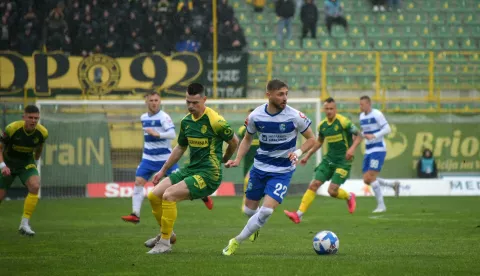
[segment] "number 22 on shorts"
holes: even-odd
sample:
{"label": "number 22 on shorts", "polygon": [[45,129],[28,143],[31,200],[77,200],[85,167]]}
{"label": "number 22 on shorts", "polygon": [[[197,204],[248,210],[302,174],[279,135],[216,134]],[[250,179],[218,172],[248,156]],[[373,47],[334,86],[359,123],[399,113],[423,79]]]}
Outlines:
{"label": "number 22 on shorts", "polygon": [[287,191],[287,186],[282,184],[283,183],[277,183],[275,186],[274,194],[282,199],[283,199],[285,194]]}

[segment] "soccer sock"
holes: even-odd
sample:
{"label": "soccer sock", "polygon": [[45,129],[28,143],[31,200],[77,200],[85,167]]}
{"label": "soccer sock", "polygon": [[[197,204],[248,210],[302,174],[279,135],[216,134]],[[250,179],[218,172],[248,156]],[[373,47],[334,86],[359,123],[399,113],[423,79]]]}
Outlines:
{"label": "soccer sock", "polygon": [[162,225],[161,230],[161,239],[166,240],[169,242],[177,216],[177,209],[176,202],[172,201],[163,200],[162,204],[163,214],[161,220]]}
{"label": "soccer sock", "polygon": [[258,212],[249,219],[246,225],[239,235],[235,237],[236,241],[240,243],[245,240],[247,239],[254,233],[262,227],[263,227],[266,222],[272,214],[273,213],[273,209],[272,208],[264,207],[262,206]]}
{"label": "soccer sock", "polygon": [[350,197],[349,193],[344,190],[341,188],[339,188],[338,191],[338,195],[335,197],[339,199],[343,199],[347,200],[351,198]]}
{"label": "soccer sock", "polygon": [[384,203],[383,194],[380,186],[379,183],[378,179],[372,183],[371,182],[371,186],[374,192],[377,202],[377,207],[385,207]]}
{"label": "soccer sock", "polygon": [[23,215],[22,217],[28,220],[29,220],[35,209],[39,199],[38,194],[36,194],[28,193],[28,194],[24,202],[24,208]]}
{"label": "soccer sock", "polygon": [[385,179],[379,178],[375,179],[377,180],[380,186],[385,186],[393,188],[394,186],[394,181],[390,181]]}
{"label": "soccer sock", "polygon": [[257,213],[258,209],[257,210],[253,210],[246,206],[243,207],[243,212],[244,212],[246,216],[250,218],[251,217]]}
{"label": "soccer sock", "polygon": [[307,211],[311,204],[314,200],[316,195],[316,192],[312,191],[311,189],[307,189],[302,198],[302,199],[301,203],[297,212],[298,215],[301,216]]}
{"label": "soccer sock", "polygon": [[143,186],[139,186],[135,185],[133,190],[132,201],[132,206],[133,214],[134,214],[139,217],[140,217],[140,212],[142,204],[144,197],[144,191]]}
{"label": "soccer sock", "polygon": [[152,208],[152,213],[156,219],[159,226],[161,227],[162,215],[163,211],[162,206],[162,199],[158,197],[150,191],[148,194],[148,198]]}

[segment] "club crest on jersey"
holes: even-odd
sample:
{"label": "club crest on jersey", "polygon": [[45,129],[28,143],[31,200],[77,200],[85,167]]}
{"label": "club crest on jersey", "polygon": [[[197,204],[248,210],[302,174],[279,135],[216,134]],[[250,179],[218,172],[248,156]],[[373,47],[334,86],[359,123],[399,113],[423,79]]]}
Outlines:
{"label": "club crest on jersey", "polygon": [[338,125],[335,125],[334,130],[337,131],[338,131],[339,128]]}
{"label": "club crest on jersey", "polygon": [[282,123],[282,124],[279,125],[279,128],[281,132],[284,132],[286,129],[286,125]]}
{"label": "club crest on jersey", "polygon": [[33,140],[34,144],[37,144],[39,142],[39,138],[37,137],[36,136]]}
{"label": "club crest on jersey", "polygon": [[207,126],[205,125],[204,124],[201,128],[201,133],[204,134],[207,132]]}

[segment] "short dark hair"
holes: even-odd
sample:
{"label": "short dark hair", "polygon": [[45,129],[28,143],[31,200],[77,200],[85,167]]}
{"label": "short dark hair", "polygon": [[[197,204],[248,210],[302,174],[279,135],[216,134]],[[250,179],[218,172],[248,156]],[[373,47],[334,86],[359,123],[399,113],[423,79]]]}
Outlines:
{"label": "short dark hair", "polygon": [[198,83],[191,83],[187,88],[187,93],[190,95],[204,94],[205,90],[204,86],[202,84]]}
{"label": "short dark hair", "polygon": [[24,110],[24,113],[40,113],[40,111],[38,107],[34,105],[27,105]]}
{"label": "short dark hair", "polygon": [[267,91],[275,91],[285,87],[288,89],[288,85],[284,82],[280,80],[276,79],[271,79],[267,84],[267,88],[266,86]]}
{"label": "short dark hair", "polygon": [[332,97],[328,97],[324,102],[329,103],[335,103],[335,101]]}
{"label": "short dark hair", "polygon": [[249,112],[253,112],[254,110],[254,108],[251,108],[247,111]]}
{"label": "short dark hair", "polygon": [[145,93],[145,98],[149,97],[150,96],[156,95],[160,96],[160,94],[155,91],[149,91]]}
{"label": "short dark hair", "polygon": [[369,96],[365,95],[363,96],[362,97],[361,95],[360,100],[368,100],[366,101],[371,102],[371,100]]}

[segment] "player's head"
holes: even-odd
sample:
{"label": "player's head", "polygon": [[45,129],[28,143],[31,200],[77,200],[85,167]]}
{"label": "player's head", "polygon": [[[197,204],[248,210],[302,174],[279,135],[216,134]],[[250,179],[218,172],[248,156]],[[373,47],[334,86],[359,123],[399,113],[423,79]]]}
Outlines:
{"label": "player's head", "polygon": [[324,101],[324,111],[326,114],[327,118],[331,120],[331,119],[335,118],[336,114],[336,105],[335,101],[331,96]]}
{"label": "player's head", "polygon": [[277,109],[282,110],[286,107],[288,94],[288,85],[282,81],[277,79],[272,79],[274,80],[270,80],[267,84],[266,90],[266,94],[269,100],[269,104],[275,106]]}
{"label": "player's head", "polygon": [[248,111],[248,115],[249,114],[254,111],[254,108],[250,108]]}
{"label": "player's head", "polygon": [[161,100],[160,96],[157,92],[153,91],[150,92],[149,92],[145,95],[145,99],[146,105],[148,109],[148,112],[154,114],[158,113],[160,109]]}
{"label": "player's head", "polygon": [[369,113],[371,109],[371,100],[369,96],[365,95],[360,97],[360,108],[362,112]]}
{"label": "player's head", "polygon": [[192,83],[187,87],[186,98],[186,102],[188,110],[191,114],[197,115],[201,115],[205,109],[206,96],[205,95],[205,89],[203,85],[199,83]]}
{"label": "player's head", "polygon": [[33,105],[27,105],[24,110],[23,119],[25,122],[25,128],[27,131],[31,131],[35,129],[38,123],[40,116],[40,112],[37,106]]}

